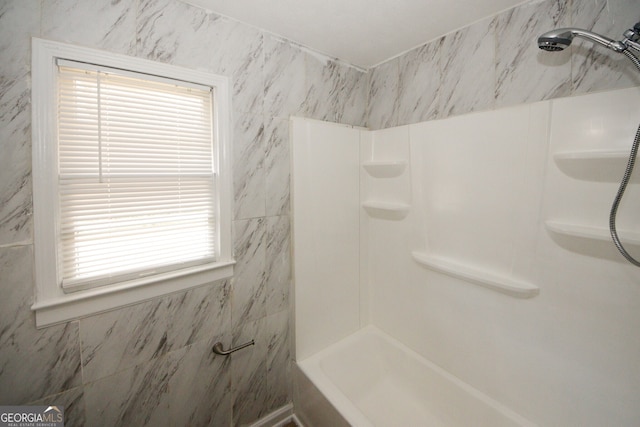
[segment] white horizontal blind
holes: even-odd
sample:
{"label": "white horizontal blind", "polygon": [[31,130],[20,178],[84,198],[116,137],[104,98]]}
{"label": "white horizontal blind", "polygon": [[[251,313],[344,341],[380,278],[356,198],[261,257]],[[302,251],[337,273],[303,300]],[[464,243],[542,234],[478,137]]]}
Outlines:
{"label": "white horizontal blind", "polygon": [[58,64],[58,125],[61,280],[64,289],[70,290],[104,285],[215,261],[216,254],[216,210],[211,89],[149,76],[66,62]]}

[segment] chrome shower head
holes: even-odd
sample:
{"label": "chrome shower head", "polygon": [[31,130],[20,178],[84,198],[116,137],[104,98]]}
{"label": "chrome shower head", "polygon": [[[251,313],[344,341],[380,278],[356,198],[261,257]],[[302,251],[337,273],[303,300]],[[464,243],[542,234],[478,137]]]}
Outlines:
{"label": "chrome shower head", "polygon": [[574,28],[561,28],[542,34],[538,39],[538,47],[543,50],[550,51],[559,51],[563,50],[569,46],[575,37],[581,37],[618,52],[622,52],[628,48],[621,42],[613,40],[601,35],[585,30]]}
{"label": "chrome shower head", "polygon": [[550,51],[561,51],[569,47],[574,37],[572,33],[567,29],[560,29],[546,32],[538,38],[538,47],[543,50]]}

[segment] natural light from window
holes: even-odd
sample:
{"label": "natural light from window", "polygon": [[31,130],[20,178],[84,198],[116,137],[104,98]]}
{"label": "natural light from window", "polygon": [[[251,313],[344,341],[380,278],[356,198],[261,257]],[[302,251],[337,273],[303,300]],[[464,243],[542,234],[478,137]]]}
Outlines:
{"label": "natural light from window", "polygon": [[61,226],[62,282],[64,287],[78,287],[95,286],[213,261],[215,257],[215,177],[212,150],[211,96],[209,90],[99,71],[60,66],[58,103],[59,113],[59,175]]}

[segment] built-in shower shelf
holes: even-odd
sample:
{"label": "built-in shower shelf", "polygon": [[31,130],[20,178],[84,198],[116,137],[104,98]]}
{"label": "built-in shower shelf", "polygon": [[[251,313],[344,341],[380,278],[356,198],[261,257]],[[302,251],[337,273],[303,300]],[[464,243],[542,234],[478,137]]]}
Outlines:
{"label": "built-in shower shelf", "polygon": [[566,160],[571,161],[593,161],[591,160],[599,161],[613,159],[621,159],[626,161],[631,150],[584,150],[582,151],[568,151],[556,153],[554,156],[556,160],[562,161]]}
{"label": "built-in shower shelf", "polygon": [[403,160],[397,160],[393,161],[370,161],[364,162],[362,166],[367,172],[370,176],[378,178],[390,178],[395,177],[401,175],[404,171],[407,165],[407,161]]}
{"label": "built-in shower shelf", "polygon": [[424,252],[414,251],[412,254],[413,259],[423,266],[431,270],[457,278],[511,296],[519,298],[530,298],[539,294],[539,287],[527,282],[511,277],[484,270],[449,259],[432,255]]}
{"label": "built-in shower shelf", "polygon": [[[557,234],[573,237],[604,241],[611,241],[611,235],[609,229],[605,227],[601,227],[577,224],[559,221],[550,221],[545,222],[546,228],[550,231]],[[623,244],[640,245],[640,233],[634,231],[618,229],[617,231],[619,237]]]}
{"label": "built-in shower shelf", "polygon": [[400,203],[376,201],[366,201],[362,203],[362,205],[369,215],[376,218],[397,220],[402,219],[406,216],[410,208],[410,206],[406,204]]}
{"label": "built-in shower shelf", "polygon": [[[572,151],[561,152],[554,154],[554,159],[559,168],[568,175],[579,179],[609,182],[619,182],[624,172],[628,159],[630,153],[630,149],[627,150],[618,149],[614,150],[594,150]],[[632,178],[632,182],[637,181]]]}

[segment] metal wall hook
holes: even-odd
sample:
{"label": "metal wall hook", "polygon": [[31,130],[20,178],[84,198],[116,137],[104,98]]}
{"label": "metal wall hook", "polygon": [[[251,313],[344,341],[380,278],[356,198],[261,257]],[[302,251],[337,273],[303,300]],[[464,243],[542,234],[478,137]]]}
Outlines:
{"label": "metal wall hook", "polygon": [[255,341],[252,339],[251,341],[228,350],[224,350],[223,348],[223,344],[220,342],[215,343],[212,349],[212,351],[216,354],[226,356],[232,353],[242,349],[244,348],[255,344]]}

